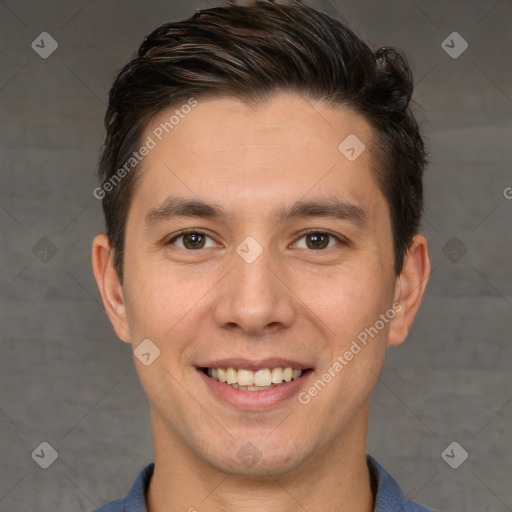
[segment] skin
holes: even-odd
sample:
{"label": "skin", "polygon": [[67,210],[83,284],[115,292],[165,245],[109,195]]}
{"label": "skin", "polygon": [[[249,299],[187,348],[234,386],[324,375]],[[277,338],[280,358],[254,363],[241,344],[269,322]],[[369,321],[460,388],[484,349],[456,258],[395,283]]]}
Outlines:
{"label": "skin", "polygon": [[[296,511],[302,507],[309,511],[369,512],[374,506],[365,454],[370,397],[388,347],[404,341],[422,299],[430,269],[425,238],[415,236],[399,277],[394,274],[390,211],[374,179],[370,151],[366,150],[352,163],[337,148],[350,133],[371,147],[371,128],[361,116],[342,107],[334,108],[284,92],[254,109],[233,98],[199,100],[198,106],[143,159],[140,183],[134,193],[127,220],[123,286],[114,270],[110,244],[105,235],[98,235],[93,242],[93,270],[108,314],[118,336],[135,348],[147,337],[160,348],[160,356],[148,367],[135,358],[135,366],[151,404],[156,469],[146,498],[149,512],[184,511],[193,507],[199,511]],[[305,406],[295,396],[265,411],[242,410],[215,397],[195,367],[215,359],[238,357],[258,360],[272,356],[302,361],[313,368],[306,390],[347,350],[360,332],[371,326],[398,301],[402,310]],[[323,200],[333,197],[361,208],[365,214],[363,221],[313,216],[275,220],[274,210],[301,200]],[[222,218],[176,217],[145,225],[147,213],[172,195],[221,205],[229,214]],[[264,251],[253,263],[247,263],[235,250],[248,235],[254,238]],[[205,234],[196,250],[182,237],[170,242],[182,229],[193,229]],[[260,458],[249,466],[236,455],[249,442],[257,448]],[[305,229],[334,235],[325,248],[316,249]],[[157,115],[147,127],[144,139],[173,112],[173,108]]]}

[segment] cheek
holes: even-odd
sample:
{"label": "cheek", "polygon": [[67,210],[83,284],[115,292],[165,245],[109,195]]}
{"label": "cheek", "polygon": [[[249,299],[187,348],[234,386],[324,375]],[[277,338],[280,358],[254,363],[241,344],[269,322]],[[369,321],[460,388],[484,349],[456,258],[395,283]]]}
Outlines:
{"label": "cheek", "polygon": [[357,335],[360,330],[374,324],[381,313],[385,313],[393,297],[393,287],[383,280],[383,276],[379,265],[361,261],[358,265],[339,267],[338,271],[301,278],[297,281],[298,295],[304,305],[304,310],[308,309],[322,320],[326,328],[330,333],[329,337],[345,340],[349,337]]}
{"label": "cheek", "polygon": [[182,269],[176,269],[171,273],[162,272],[162,268],[152,268],[150,264],[145,266],[135,264],[126,272],[126,293],[129,298],[127,302],[127,313],[130,325],[130,330],[139,337],[147,337],[164,346],[168,346],[170,339],[174,347],[179,346],[180,332],[186,328],[190,329],[190,325],[197,313],[201,308],[202,300],[215,283],[214,276],[201,275]]}

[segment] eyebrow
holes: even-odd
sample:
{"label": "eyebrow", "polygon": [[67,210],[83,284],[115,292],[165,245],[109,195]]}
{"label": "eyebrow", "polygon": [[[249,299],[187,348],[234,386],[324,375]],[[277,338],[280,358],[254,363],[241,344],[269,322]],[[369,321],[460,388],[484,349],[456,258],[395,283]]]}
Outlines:
{"label": "eyebrow", "polygon": [[[360,226],[364,225],[368,217],[364,209],[355,204],[331,197],[308,201],[298,201],[291,205],[281,207],[274,211],[274,216],[277,222],[294,218],[313,217],[323,217],[349,221]],[[210,204],[197,199],[190,199],[174,196],[170,196],[160,205],[149,210],[145,219],[145,224],[148,229],[157,224],[177,218],[186,217],[191,217],[217,219],[228,219],[234,217],[221,206],[217,204]]]}
{"label": "eyebrow", "polygon": [[323,198],[322,200],[298,201],[290,206],[282,207],[276,211],[275,217],[277,221],[287,220],[291,218],[314,217],[323,217],[349,221],[355,224],[362,226],[367,219],[367,215],[364,209],[355,204],[339,200],[338,198]]}
{"label": "eyebrow", "polygon": [[223,218],[227,217],[227,213],[225,212],[224,208],[219,205],[211,204],[206,203],[200,200],[183,198],[170,196],[159,206],[151,208],[148,212],[145,219],[146,227],[151,227],[156,224],[176,218],[183,217],[214,218]]}

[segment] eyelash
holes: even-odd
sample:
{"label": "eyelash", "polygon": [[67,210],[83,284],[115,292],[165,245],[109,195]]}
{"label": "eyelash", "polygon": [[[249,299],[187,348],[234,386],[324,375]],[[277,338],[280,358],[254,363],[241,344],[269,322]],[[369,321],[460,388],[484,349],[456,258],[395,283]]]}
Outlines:
{"label": "eyelash", "polygon": [[[298,237],[296,242],[301,239],[311,234],[317,234],[327,236],[334,239],[342,245],[349,245],[349,241],[343,237],[338,236],[326,231],[312,229],[304,232]],[[188,234],[198,234],[212,239],[213,238],[202,231],[193,229],[190,229],[181,231],[175,235],[164,244],[167,245],[171,245],[178,239]],[[328,246],[326,249],[319,249],[318,252],[324,251],[329,248]],[[195,250],[191,249],[184,249],[191,252]],[[312,248],[311,251],[315,251]]]}

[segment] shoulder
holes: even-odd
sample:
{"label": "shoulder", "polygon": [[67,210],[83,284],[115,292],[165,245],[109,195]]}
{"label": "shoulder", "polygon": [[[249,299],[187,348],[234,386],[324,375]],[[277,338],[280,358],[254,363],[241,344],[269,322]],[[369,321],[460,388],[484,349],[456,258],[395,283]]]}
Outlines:
{"label": "shoulder", "polygon": [[143,468],[137,476],[133,485],[129,492],[125,497],[117,499],[94,509],[90,512],[147,512],[145,504],[145,497],[154,469],[154,463],[152,462]]}
{"label": "shoulder", "polygon": [[375,507],[374,512],[437,512],[426,506],[406,499],[400,487],[393,477],[372,456],[367,455],[367,462],[370,472],[372,487],[375,498]]}
{"label": "shoulder", "polygon": [[406,501],[403,508],[402,507],[401,512],[436,512],[435,510],[422,504],[416,502],[410,501]]}
{"label": "shoulder", "polygon": [[125,512],[126,497],[117,499],[94,509],[90,512]]}

